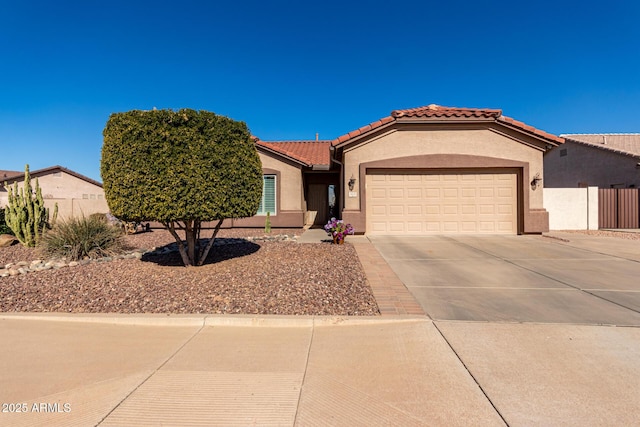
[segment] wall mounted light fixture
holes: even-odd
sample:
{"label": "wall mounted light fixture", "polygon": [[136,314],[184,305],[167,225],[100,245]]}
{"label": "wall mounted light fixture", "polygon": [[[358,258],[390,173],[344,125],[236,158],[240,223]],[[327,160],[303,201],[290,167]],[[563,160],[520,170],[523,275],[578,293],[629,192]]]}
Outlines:
{"label": "wall mounted light fixture", "polygon": [[532,190],[536,190],[542,180],[541,176],[540,178],[540,173],[536,173],[536,174],[533,178],[530,184]]}
{"label": "wall mounted light fixture", "polygon": [[355,186],[356,180],[352,174],[351,177],[348,183],[349,190],[352,192]]}

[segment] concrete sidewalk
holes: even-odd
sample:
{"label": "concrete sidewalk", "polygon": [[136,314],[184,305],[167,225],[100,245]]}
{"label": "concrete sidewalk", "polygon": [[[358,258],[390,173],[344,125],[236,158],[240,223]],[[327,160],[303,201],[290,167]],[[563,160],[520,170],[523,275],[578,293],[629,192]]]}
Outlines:
{"label": "concrete sidewalk", "polygon": [[336,317],[160,316],[4,315],[0,316],[0,335],[4,344],[0,350],[0,400],[11,413],[0,412],[0,425],[22,426],[95,425],[107,426],[168,425],[329,425],[344,426],[411,425],[482,426],[519,425],[632,425],[640,414],[640,329],[588,326],[433,322],[423,317],[340,318]]}

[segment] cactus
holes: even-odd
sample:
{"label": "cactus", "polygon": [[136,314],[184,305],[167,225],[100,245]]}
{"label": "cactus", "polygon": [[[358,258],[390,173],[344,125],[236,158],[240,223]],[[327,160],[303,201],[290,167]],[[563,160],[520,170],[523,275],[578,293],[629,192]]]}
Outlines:
{"label": "cactus", "polygon": [[265,223],[265,232],[266,234],[270,234],[271,232],[271,226],[270,213],[271,212],[267,211]]}
{"label": "cactus", "polygon": [[[35,181],[35,193],[32,187],[29,172],[29,165],[25,166],[25,178],[23,188],[18,188],[17,181],[14,185],[13,188],[9,187],[8,198],[8,204],[5,210],[5,219],[8,226],[12,230],[16,237],[24,246],[33,247],[37,245],[42,237],[46,229],[50,228],[49,221],[49,209],[45,207],[44,202],[37,178]],[[54,210],[54,223],[57,217],[57,203]]]}

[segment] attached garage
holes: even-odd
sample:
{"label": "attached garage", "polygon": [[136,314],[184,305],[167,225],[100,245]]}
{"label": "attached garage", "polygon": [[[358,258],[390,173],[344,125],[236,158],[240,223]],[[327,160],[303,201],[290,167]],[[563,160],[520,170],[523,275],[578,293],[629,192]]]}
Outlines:
{"label": "attached garage", "polygon": [[500,110],[447,107],[431,105],[413,109],[392,111],[391,115],[342,136],[331,143],[335,164],[341,165],[342,218],[353,225],[357,232],[372,235],[486,234],[524,234],[548,231],[548,214],[543,205],[543,153],[562,143],[563,139],[502,115]]}
{"label": "attached garage", "polygon": [[483,233],[498,234],[516,234],[518,230],[518,217],[517,174],[515,170],[496,169],[492,170],[431,170],[427,171],[415,170],[369,170],[366,175],[366,226],[366,233],[371,235],[398,234],[416,235],[429,234]]}

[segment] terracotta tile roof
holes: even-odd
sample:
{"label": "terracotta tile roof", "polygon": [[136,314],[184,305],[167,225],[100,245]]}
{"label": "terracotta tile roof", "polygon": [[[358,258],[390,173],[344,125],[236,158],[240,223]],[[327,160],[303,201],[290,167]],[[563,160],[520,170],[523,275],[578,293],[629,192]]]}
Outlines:
{"label": "terracotta tile roof", "polygon": [[372,130],[394,121],[394,117],[385,117],[360,128],[349,133],[341,136],[331,142],[334,146],[338,144],[368,132]]}
{"label": "terracotta tile roof", "polygon": [[560,135],[563,137],[574,142],[599,148],[605,150],[640,158],[640,133],[633,133],[621,134],[612,133],[610,134],[566,134]]}
{"label": "terracotta tile roof", "polygon": [[425,117],[448,118],[454,117],[467,118],[497,118],[501,116],[502,112],[498,109],[486,109],[464,108],[460,108],[440,106],[435,104],[432,104],[427,106],[410,109],[392,111],[391,116],[395,118],[406,117]]}
{"label": "terracotta tile roof", "polygon": [[497,121],[507,124],[517,129],[526,133],[529,133],[547,140],[556,144],[561,144],[565,142],[564,138],[548,133],[544,131],[525,124],[525,123],[516,120],[506,116],[500,116]]}
{"label": "terracotta tile roof", "polygon": [[487,109],[465,108],[448,107],[432,104],[427,106],[409,109],[392,111],[390,116],[381,119],[377,121],[341,136],[332,141],[332,145],[337,145],[381,127],[395,121],[412,118],[426,120],[493,120],[504,125],[546,140],[556,145],[564,142],[563,138],[551,134],[502,115],[502,111],[498,109]]}
{"label": "terracotta tile roof", "polygon": [[[103,187],[103,184],[86,176],[74,171],[58,165],[36,170],[30,170],[30,176],[34,178],[52,173],[61,171],[85,181],[100,187]],[[12,182],[18,180],[24,179],[25,174],[23,170],[22,172],[17,172],[11,176],[7,176],[5,179]],[[2,177],[1,172],[14,172],[12,171],[0,171],[0,177]]]}
{"label": "terracotta tile roof", "polygon": [[320,141],[312,140],[304,141],[262,141],[256,138],[255,143],[259,146],[264,147],[271,150],[300,162],[307,166],[330,166],[330,151],[331,141],[322,140]]}
{"label": "terracotta tile roof", "polygon": [[24,174],[24,172],[16,171],[4,170],[0,170],[0,184],[1,184],[3,180],[11,178],[15,176],[20,176],[18,175]]}

